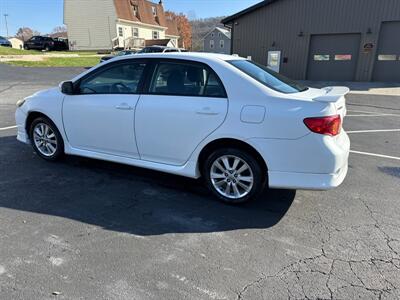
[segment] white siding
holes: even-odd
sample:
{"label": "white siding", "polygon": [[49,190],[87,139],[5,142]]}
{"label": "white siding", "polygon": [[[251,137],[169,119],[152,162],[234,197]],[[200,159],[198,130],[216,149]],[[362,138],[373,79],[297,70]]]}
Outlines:
{"label": "white siding", "polygon": [[113,0],[64,0],[64,22],[67,27],[70,46],[70,50],[87,50],[112,49],[112,39],[117,37],[116,26],[116,22],[117,18]]}
{"label": "white siding", "polygon": [[116,31],[118,27],[122,27],[123,28],[124,36],[125,40],[127,38],[132,37],[132,27],[135,27],[139,29],[139,38],[143,38],[144,39],[149,40],[153,39],[153,31],[158,31],[159,33],[159,39],[165,39],[165,29],[154,26],[143,24],[126,22],[121,20],[116,26]]}

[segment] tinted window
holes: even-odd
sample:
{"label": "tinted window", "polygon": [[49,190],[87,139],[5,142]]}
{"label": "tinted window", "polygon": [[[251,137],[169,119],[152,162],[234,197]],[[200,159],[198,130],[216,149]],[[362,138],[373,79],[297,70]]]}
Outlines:
{"label": "tinted window", "polygon": [[143,53],[158,53],[163,52],[164,49],[163,48],[159,48],[155,47],[156,48],[145,48],[143,51]]}
{"label": "tinted window", "polygon": [[127,63],[116,65],[86,78],[81,81],[79,88],[79,94],[128,94],[137,93],[139,83],[145,67],[145,64],[141,63]]}
{"label": "tinted window", "polygon": [[263,84],[273,89],[283,93],[295,93],[307,90],[308,88],[289,79],[282,75],[267,68],[263,66],[247,60],[233,60],[228,62],[243,72],[252,77]]}
{"label": "tinted window", "polygon": [[173,95],[195,96],[226,97],[224,89],[219,79],[212,70],[207,67],[200,64],[178,63],[173,63],[168,62],[164,63],[160,63],[157,67],[154,73],[150,89],[150,93],[158,94]]}

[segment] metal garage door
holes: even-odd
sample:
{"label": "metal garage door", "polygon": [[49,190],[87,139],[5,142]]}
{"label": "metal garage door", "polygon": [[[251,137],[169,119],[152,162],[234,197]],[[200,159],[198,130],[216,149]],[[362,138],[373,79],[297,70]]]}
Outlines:
{"label": "metal garage door", "polygon": [[354,80],[357,65],[360,42],[360,34],[334,34],[332,35],[312,35],[311,37],[309,57],[308,62],[307,79],[312,80],[343,81],[349,81]]}
{"label": "metal garage door", "polygon": [[384,22],[382,24],[374,69],[373,74],[373,81],[385,81],[400,82],[400,22]]}

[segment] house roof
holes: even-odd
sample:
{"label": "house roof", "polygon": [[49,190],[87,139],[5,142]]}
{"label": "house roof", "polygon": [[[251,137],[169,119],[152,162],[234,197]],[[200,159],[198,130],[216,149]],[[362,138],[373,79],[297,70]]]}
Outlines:
{"label": "house roof", "polygon": [[279,1],[277,0],[265,0],[261,2],[254,5],[235,14],[231,16],[227,17],[222,20],[221,21],[222,24],[225,24],[230,23],[236,19],[244,15],[254,11],[260,8],[268,5],[274,2]]}
{"label": "house roof", "polygon": [[[160,26],[164,27],[168,27],[165,15],[163,6],[161,1],[157,4],[147,0],[114,0],[117,16],[120,19],[137,22],[140,22],[146,24]],[[133,10],[133,6],[137,6],[138,11],[136,16],[134,15]],[[153,15],[153,7],[156,11],[156,16]]]}
{"label": "house roof", "polygon": [[170,41],[170,39],[155,39],[153,40],[147,40],[145,41],[145,45],[146,47],[151,46],[167,46]]}
{"label": "house roof", "polygon": [[215,28],[206,34],[203,38],[203,40],[209,35],[216,30],[217,30],[223,34],[228,38],[231,39],[231,32],[229,30],[219,27],[215,27]]}
{"label": "house roof", "polygon": [[48,35],[49,37],[56,38],[63,38],[67,39],[68,37],[68,36],[67,32],[60,32],[56,33],[53,33]]}

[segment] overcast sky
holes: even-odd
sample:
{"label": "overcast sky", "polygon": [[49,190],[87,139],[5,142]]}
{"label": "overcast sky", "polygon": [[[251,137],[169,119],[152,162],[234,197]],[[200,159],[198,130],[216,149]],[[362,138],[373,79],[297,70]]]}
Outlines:
{"label": "overcast sky", "polygon": [[[55,27],[63,24],[63,0],[0,0],[0,35],[6,35],[6,30],[4,14],[8,14],[7,20],[8,20],[9,35],[14,35],[19,28],[25,26],[37,30],[42,33],[49,33]],[[187,15],[191,18],[203,18],[215,16],[225,16],[230,15],[261,1],[262,0],[163,0],[165,9],[183,13]],[[160,0],[153,0],[154,3]],[[78,1],[86,1],[84,0],[75,0]]]}

